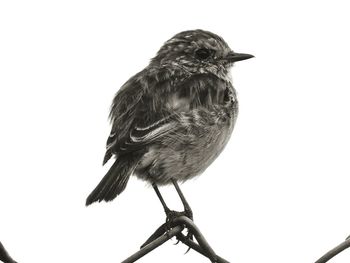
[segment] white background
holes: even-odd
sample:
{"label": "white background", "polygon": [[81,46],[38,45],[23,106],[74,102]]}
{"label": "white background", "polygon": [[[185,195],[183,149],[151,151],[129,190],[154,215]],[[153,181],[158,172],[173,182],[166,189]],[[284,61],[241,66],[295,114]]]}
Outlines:
{"label": "white background", "polygon": [[[106,172],[107,167],[101,167],[105,143],[110,128],[107,118],[110,103],[117,89],[130,77],[146,66],[163,42],[182,30],[201,28],[220,34],[235,51],[255,54],[257,58],[237,63],[232,71],[240,102],[240,114],[232,139],[219,159],[200,177],[183,185],[183,190],[193,208],[196,222],[218,254],[232,262],[246,263],[259,262],[313,262],[330,249],[344,240],[350,233],[349,175],[350,131],[349,29],[350,19],[347,1],[179,1],[68,1],[0,1],[0,14],[0,239],[19,263],[44,262],[119,262],[134,252],[165,218],[160,204],[152,189],[133,177],[129,183],[126,191],[112,203],[84,207],[86,197]],[[139,262],[209,262],[193,251],[184,256],[185,245],[172,246],[173,240],[145,257]],[[170,205],[178,210],[182,207],[171,186],[161,189]],[[334,258],[331,262],[350,262],[350,250]]]}

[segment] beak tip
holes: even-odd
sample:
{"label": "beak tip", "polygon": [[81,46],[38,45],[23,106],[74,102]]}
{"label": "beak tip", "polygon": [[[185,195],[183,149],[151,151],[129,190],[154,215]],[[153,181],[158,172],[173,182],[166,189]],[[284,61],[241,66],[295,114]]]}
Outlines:
{"label": "beak tip", "polygon": [[232,52],[227,58],[229,61],[234,62],[240,61],[256,57],[254,55],[242,53],[238,53]]}

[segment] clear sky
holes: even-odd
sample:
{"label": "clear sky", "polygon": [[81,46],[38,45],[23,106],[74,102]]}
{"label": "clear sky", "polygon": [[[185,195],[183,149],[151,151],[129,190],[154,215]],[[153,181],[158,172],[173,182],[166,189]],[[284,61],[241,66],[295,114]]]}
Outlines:
{"label": "clear sky", "polygon": [[[136,179],[131,179],[125,192],[112,203],[84,207],[85,199],[109,167],[101,167],[105,144],[110,128],[107,118],[110,103],[116,91],[131,76],[144,68],[165,41],[180,31],[199,28],[209,30],[222,36],[235,51],[254,54],[257,58],[237,63],[232,71],[234,84],[239,96],[240,112],[232,138],[223,153],[202,176],[183,185],[183,190],[193,208],[195,221],[219,255],[232,262],[311,263],[350,235],[349,185],[350,127],[350,54],[348,1],[275,1],[271,0],[201,1],[35,1],[0,1],[0,8],[0,213],[0,239],[18,262],[85,262],[119,262],[135,251],[165,218],[162,208],[152,189]],[[185,255],[185,245],[173,246],[174,240],[145,257],[139,262],[206,262],[201,256],[192,251]],[[181,206],[172,187],[160,188],[170,205],[178,210]],[[346,251],[330,262],[343,263],[350,261],[350,251]]]}

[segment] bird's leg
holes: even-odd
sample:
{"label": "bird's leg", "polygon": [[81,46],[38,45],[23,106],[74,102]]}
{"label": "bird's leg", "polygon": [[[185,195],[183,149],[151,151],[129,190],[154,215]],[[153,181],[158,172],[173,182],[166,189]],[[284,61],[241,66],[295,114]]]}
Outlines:
{"label": "bird's leg", "polygon": [[169,231],[173,226],[172,221],[177,217],[182,215],[184,214],[176,211],[174,211],[169,209],[164,200],[160,192],[156,183],[152,183],[152,187],[153,187],[163,207],[166,215],[166,222],[159,227],[147,240],[141,247],[142,248],[147,245],[149,244],[161,236]]}
{"label": "bird's leg", "polygon": [[[172,183],[173,183],[180,198],[182,202],[184,207],[184,211],[183,212],[179,212],[171,210],[169,208],[165,202],[160,192],[156,183],[152,183],[152,187],[153,187],[163,207],[166,215],[166,222],[159,227],[147,240],[141,247],[141,248],[149,244],[165,233],[167,233],[171,228],[175,226],[174,223],[175,219],[181,216],[185,216],[190,219],[188,220],[193,220],[193,216],[192,211],[179,186],[176,180],[172,179]],[[189,231],[187,235],[187,239],[193,240],[193,234]]]}
{"label": "bird's leg", "polygon": [[184,207],[184,209],[185,215],[193,221],[193,214],[192,210],[187,201],[178,184],[176,180],[175,179],[171,179],[173,184],[174,185],[177,192],[181,200]]}
{"label": "bird's leg", "polygon": [[168,215],[171,211],[166,204],[156,184],[157,183],[152,183],[152,185],[160,201],[161,202],[165,212],[167,216],[168,216]]}
{"label": "bird's leg", "polygon": [[168,226],[169,229],[170,227],[170,222],[172,222],[175,218],[184,214],[183,212],[179,212],[172,210],[169,209],[164,200],[156,184],[154,183],[152,183],[152,185],[158,197],[161,202],[165,212],[166,216],[166,222],[169,223]]}
{"label": "bird's leg", "polygon": [[[178,184],[176,180],[175,179],[171,179],[173,184],[174,185],[177,192],[183,204],[184,209],[184,213],[192,222],[193,220],[193,214],[192,210],[187,201]],[[188,228],[188,232],[186,236],[187,239],[193,241],[193,233]],[[190,248],[190,246],[186,252],[186,253],[189,252]]]}

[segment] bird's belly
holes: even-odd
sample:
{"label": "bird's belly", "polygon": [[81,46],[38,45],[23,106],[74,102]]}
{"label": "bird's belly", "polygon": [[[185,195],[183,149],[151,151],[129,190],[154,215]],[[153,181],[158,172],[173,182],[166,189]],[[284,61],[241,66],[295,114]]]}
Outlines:
{"label": "bird's belly", "polygon": [[176,141],[174,138],[170,138],[159,144],[151,146],[140,162],[135,171],[135,175],[142,179],[159,184],[160,185],[170,183],[172,178],[181,181],[185,181],[203,173],[208,166],[212,163],[223,150],[229,139],[233,129],[234,121],[230,120],[224,125],[220,127],[214,125],[211,127],[206,127],[201,133],[193,134],[181,134]]}

